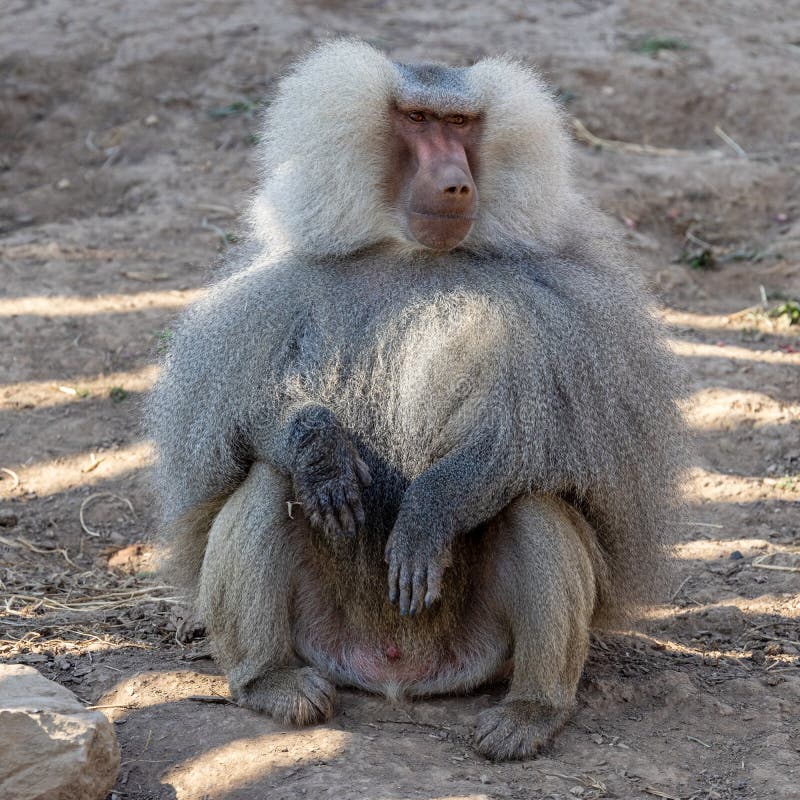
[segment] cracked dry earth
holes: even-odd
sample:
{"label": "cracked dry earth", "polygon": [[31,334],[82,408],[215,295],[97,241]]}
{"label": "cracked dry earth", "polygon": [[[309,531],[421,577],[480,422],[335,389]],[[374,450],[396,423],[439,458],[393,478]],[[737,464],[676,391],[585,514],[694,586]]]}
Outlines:
{"label": "cracked dry earth", "polygon": [[[400,2],[393,0],[267,2],[7,0],[0,11],[0,468],[0,660],[32,664],[114,719],[124,761],[113,797],[125,800],[337,797],[399,800],[409,798],[800,798],[800,343],[787,301],[800,297],[800,5],[796,2],[509,2]],[[495,765],[475,755],[469,744],[472,721],[500,690],[398,706],[357,692],[342,692],[333,722],[298,732],[225,702],[226,684],[166,589],[152,576],[146,539],[153,525],[146,473],[149,452],[137,429],[138,406],[176,311],[201,293],[206,268],[233,233],[254,178],[255,112],[286,65],[317,37],[353,33],[404,59],[462,62],[502,50],[532,60],[561,93],[567,112],[602,142],[577,142],[576,169],[585,188],[614,219],[651,284],[672,342],[690,378],[685,410],[697,435],[673,594],[630,629],[597,638],[580,688],[578,710],[560,738],[536,761]]]}

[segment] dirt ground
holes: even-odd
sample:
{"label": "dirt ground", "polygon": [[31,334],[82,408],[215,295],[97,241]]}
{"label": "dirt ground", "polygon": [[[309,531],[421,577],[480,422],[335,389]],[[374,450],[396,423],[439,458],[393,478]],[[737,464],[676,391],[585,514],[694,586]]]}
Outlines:
{"label": "dirt ground", "polygon": [[[485,798],[799,798],[800,787],[800,325],[790,325],[800,287],[800,3],[738,0],[716,3],[572,0],[566,2],[333,0],[287,2],[6,0],[0,13],[0,576],[0,660],[32,664],[114,719],[124,760],[113,798],[202,800],[326,797],[378,800]],[[237,230],[237,216],[253,186],[258,109],[286,65],[316,39],[334,34],[357,34],[401,59],[468,62],[486,54],[508,51],[538,64],[577,121],[576,169],[586,190],[613,217],[650,282],[691,385],[685,408],[697,436],[673,595],[632,629],[596,638],[580,689],[578,711],[560,738],[536,761],[495,765],[474,754],[469,743],[472,720],[501,690],[399,706],[357,692],[342,692],[332,723],[296,732],[224,701],[228,690],[200,636],[194,640],[170,594],[151,574],[146,539],[154,524],[147,481],[149,450],[138,429],[139,404],[176,311],[201,292],[207,268]]]}

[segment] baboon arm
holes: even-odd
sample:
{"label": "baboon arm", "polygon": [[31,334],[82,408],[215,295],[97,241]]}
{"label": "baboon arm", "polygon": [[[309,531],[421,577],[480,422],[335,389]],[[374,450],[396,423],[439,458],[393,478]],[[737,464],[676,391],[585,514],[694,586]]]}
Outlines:
{"label": "baboon arm", "polygon": [[519,470],[515,470],[511,448],[492,432],[488,432],[465,443],[436,462],[413,481],[405,493],[398,517],[398,524],[424,530],[436,537],[441,537],[449,542],[454,536],[472,529],[492,518],[526,487]]}
{"label": "baboon arm", "polygon": [[510,448],[495,436],[488,432],[473,439],[435,463],[410,484],[404,496],[397,519],[387,542],[385,556],[388,567],[389,600],[398,604],[401,614],[415,614],[430,606],[439,598],[443,572],[451,561],[451,547],[454,537],[476,527],[492,518],[524,489],[520,479],[521,470],[515,468]]}

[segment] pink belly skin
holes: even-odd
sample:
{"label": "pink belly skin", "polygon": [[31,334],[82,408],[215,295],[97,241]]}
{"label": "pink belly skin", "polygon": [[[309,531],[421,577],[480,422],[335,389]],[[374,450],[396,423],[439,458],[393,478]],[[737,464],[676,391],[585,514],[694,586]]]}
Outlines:
{"label": "pink belly skin", "polygon": [[301,658],[319,669],[339,685],[356,687],[390,696],[419,696],[465,692],[481,684],[508,678],[513,672],[512,662],[508,657],[508,644],[501,635],[492,636],[483,631],[475,639],[466,641],[459,647],[439,650],[435,648],[405,652],[392,639],[370,644],[362,642],[347,642],[345,637],[331,638],[318,635],[296,641],[296,649]]}
{"label": "pink belly skin", "polygon": [[[489,604],[482,601],[478,587],[470,588],[471,603],[460,606],[456,616],[450,608],[451,625],[439,626],[424,612],[418,619],[401,618],[396,608],[389,606],[383,594],[383,565],[374,590],[386,607],[377,606],[371,588],[359,598],[350,585],[335,589],[310,553],[299,565],[292,615],[294,649],[300,659],[314,666],[338,685],[355,687],[394,697],[462,693],[482,684],[508,675],[511,643],[506,622]],[[373,614],[352,614],[339,603],[352,601],[355,608],[375,607]],[[454,592],[466,592],[467,586],[452,587]]]}
{"label": "pink belly skin", "polygon": [[432,657],[425,660],[407,655],[404,657],[398,646],[390,642],[380,647],[371,647],[363,645],[353,645],[341,654],[345,656],[340,662],[341,671],[352,675],[356,683],[360,685],[394,683],[418,683],[430,680],[449,666],[438,659]]}

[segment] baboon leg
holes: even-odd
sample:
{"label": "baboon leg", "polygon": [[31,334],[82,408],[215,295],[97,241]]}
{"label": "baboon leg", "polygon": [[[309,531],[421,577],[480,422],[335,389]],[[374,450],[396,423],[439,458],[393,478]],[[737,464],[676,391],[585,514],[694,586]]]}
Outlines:
{"label": "baboon leg", "polygon": [[494,538],[496,557],[489,589],[510,625],[513,643],[514,673],[505,701],[479,715],[475,735],[476,748],[488,757],[497,760],[525,758],[534,754],[555,735],[567,720],[574,704],[577,685],[588,650],[590,624],[595,606],[596,584],[602,569],[591,529],[581,516],[558,499],[534,495],[517,499],[492,522],[488,534]]}
{"label": "baboon leg", "polygon": [[288,481],[268,465],[258,462],[253,466],[247,479],[227,501],[212,525],[201,572],[198,602],[216,649],[217,660],[226,671],[232,692],[239,704],[269,714],[282,722],[300,725],[311,724],[330,718],[334,712],[335,687],[313,668],[300,666],[293,652],[290,619],[290,603],[303,534],[289,517],[286,502],[291,495]]}

